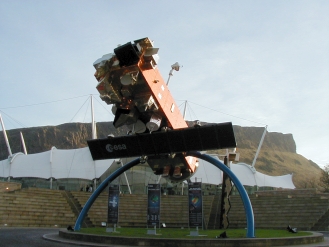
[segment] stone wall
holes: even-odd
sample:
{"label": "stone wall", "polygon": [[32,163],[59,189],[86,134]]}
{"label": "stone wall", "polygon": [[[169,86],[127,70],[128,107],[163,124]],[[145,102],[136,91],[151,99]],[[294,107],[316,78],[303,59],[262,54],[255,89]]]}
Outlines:
{"label": "stone wall", "polygon": [[0,181],[0,192],[11,191],[13,191],[21,189],[21,184],[19,183],[12,182],[8,182]]}

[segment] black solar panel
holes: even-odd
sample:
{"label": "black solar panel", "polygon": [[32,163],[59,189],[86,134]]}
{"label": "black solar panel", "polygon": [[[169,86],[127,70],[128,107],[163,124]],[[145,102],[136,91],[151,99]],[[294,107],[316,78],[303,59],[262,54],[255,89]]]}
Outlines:
{"label": "black solar panel", "polygon": [[222,123],[218,124],[214,124],[196,127],[172,130],[165,132],[157,132],[134,135],[91,140],[87,141],[91,153],[94,160],[108,159],[128,157],[133,157],[147,155],[147,156],[186,152],[191,151],[203,151],[215,149],[233,148],[236,147],[236,143],[232,123]]}

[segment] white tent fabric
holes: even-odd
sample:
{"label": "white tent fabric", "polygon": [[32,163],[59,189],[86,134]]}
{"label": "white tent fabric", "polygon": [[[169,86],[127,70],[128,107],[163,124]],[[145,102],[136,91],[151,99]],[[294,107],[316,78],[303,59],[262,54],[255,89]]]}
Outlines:
{"label": "white tent fabric", "polygon": [[[223,172],[219,169],[210,163],[205,161],[201,159],[199,159],[199,165],[196,172],[192,175],[191,180],[193,182],[195,181],[204,183],[218,185],[218,184],[222,184]],[[215,157],[213,157],[217,159],[219,158]]]}
{"label": "white tent fabric", "polygon": [[11,177],[29,177],[46,178],[50,178],[51,176],[50,164],[49,163],[51,151],[42,152],[42,153],[26,155],[22,153],[15,154],[11,161],[11,165],[10,174]]}
{"label": "white tent fabric", "polygon": [[[114,159],[94,161],[93,160],[88,147],[84,148],[67,150],[59,150],[54,147],[49,151],[36,154],[30,154],[26,155],[22,153],[15,154],[12,158],[0,161],[0,177],[35,177],[47,179],[52,177],[56,179],[67,178],[75,178],[92,180],[99,177],[114,163]],[[283,188],[294,189],[295,187],[292,181],[292,174],[281,176],[270,176],[258,172],[249,165],[244,163],[231,164],[231,170],[238,178],[240,182],[244,185],[250,186]],[[200,159],[198,168],[191,178],[191,181],[201,181],[204,183],[217,185],[222,183],[222,179],[223,175],[222,171],[210,163]],[[153,174],[146,176],[145,172],[132,169],[134,170],[126,173],[129,183],[146,183],[150,181],[155,181],[159,178]],[[219,160],[217,156],[212,157]],[[126,181],[122,180],[123,184]]]}
{"label": "white tent fabric", "polygon": [[91,180],[95,178],[99,178],[113,163],[115,159],[93,161],[91,154],[88,147],[84,148],[67,150],[60,150],[53,147],[50,151],[42,152],[44,153],[30,154],[26,155],[21,153],[16,154],[10,159],[0,161],[0,177],[35,177],[47,179],[51,177],[56,179],[67,178],[78,178]]}
{"label": "white tent fabric", "polygon": [[71,150],[59,150],[53,148],[51,165],[52,169],[52,177],[59,179],[64,178],[90,178],[90,177],[94,178],[96,177],[94,165],[88,148],[84,148]]}
{"label": "white tent fabric", "polygon": [[[99,178],[100,178],[109,167],[112,166],[113,163],[115,163],[115,159],[108,159],[106,160],[100,160],[94,161],[95,163],[96,176],[94,177]],[[89,152],[89,149],[88,150]]]}
{"label": "white tent fabric", "polygon": [[[231,164],[230,167],[232,171],[237,177],[242,184],[248,186],[269,187],[290,189],[294,189],[295,187],[292,180],[292,174],[289,174],[281,176],[271,176],[258,172],[249,165],[244,163],[239,163],[237,164]],[[222,171],[221,171],[211,163],[201,160],[199,162],[199,166],[195,174],[191,177],[191,181],[194,181],[194,179],[200,180],[201,178],[202,183],[207,183],[211,184],[218,185],[222,183]],[[212,157],[219,160],[217,156]]]}
{"label": "white tent fabric", "polygon": [[247,164],[243,163],[240,163],[236,164],[231,164],[231,169],[233,173],[237,175],[242,184],[246,185],[262,187],[270,187],[279,188],[294,189],[295,187],[292,180],[292,174],[289,174],[281,176],[270,176],[259,172],[251,168],[251,166]]}
{"label": "white tent fabric", "polygon": [[259,187],[264,187],[264,186],[268,187],[285,188],[291,189],[295,189],[295,187],[292,180],[292,174],[288,174],[280,176],[270,176],[257,172],[256,173],[256,179]]}
{"label": "white tent fabric", "polygon": [[10,173],[10,163],[8,159],[0,161],[0,177],[8,177]]}

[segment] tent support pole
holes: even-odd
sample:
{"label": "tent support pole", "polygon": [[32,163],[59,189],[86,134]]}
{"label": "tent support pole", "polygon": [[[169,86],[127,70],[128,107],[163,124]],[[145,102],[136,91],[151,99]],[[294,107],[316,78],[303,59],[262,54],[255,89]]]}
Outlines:
{"label": "tent support pole", "polygon": [[257,150],[253,161],[251,166],[252,166],[253,169],[255,166],[256,161],[258,157],[260,151],[265,137],[267,130],[267,124],[264,129],[263,135],[262,136]]}
{"label": "tent support pole", "polygon": [[0,113],[0,121],[2,128],[5,141],[8,153],[10,158],[12,157],[12,153],[10,145],[8,139],[6,132],[6,131],[2,118]]}

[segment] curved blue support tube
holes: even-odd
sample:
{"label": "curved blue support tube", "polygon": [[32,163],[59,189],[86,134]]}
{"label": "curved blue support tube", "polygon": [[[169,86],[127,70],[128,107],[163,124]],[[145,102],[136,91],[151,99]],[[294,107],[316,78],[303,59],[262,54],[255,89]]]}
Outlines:
{"label": "curved blue support tube", "polygon": [[224,164],[218,160],[208,155],[202,154],[198,152],[189,152],[188,151],[187,156],[193,156],[204,160],[214,165],[227,174],[236,187],[239,192],[243,202],[245,210],[247,222],[247,234],[246,234],[248,238],[254,238],[255,236],[254,216],[252,206],[248,195],[245,189],[239,180],[231,170]]}
{"label": "curved blue support tube", "polygon": [[107,186],[109,182],[111,182],[120,175],[127,170],[140,163],[140,159],[138,158],[134,160],[121,167],[115,171],[100,184],[99,186],[93,193],[87,201],[80,213],[77,219],[74,227],[74,231],[79,231],[81,227],[81,225],[87,213],[94,202],[100,194]]}
{"label": "curved blue support tube", "polygon": [[[247,238],[254,238],[255,236],[254,217],[251,203],[247,193],[241,183],[232,171],[224,164],[218,160],[215,159],[208,155],[202,154],[198,152],[188,152],[186,156],[193,156],[202,159],[211,163],[224,172],[228,175],[235,185],[239,192],[243,202],[245,209],[247,221]],[[90,197],[84,206],[78,217],[74,227],[74,231],[79,231],[82,223],[87,213],[92,205],[99,195],[107,186],[109,182],[111,182],[120,175],[127,170],[140,163],[140,159],[138,158],[118,169],[103,181],[101,184],[94,192]]]}

